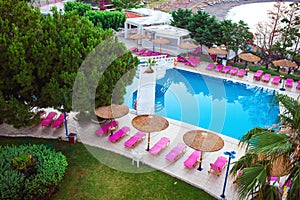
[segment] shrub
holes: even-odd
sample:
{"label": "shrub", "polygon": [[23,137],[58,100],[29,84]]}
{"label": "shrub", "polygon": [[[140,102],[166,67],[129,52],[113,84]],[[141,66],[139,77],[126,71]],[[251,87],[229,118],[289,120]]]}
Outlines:
{"label": "shrub", "polygon": [[67,161],[65,156],[61,152],[57,152],[52,148],[45,145],[21,145],[19,146],[0,146],[0,199],[49,199],[55,193],[63,179],[67,165]]}

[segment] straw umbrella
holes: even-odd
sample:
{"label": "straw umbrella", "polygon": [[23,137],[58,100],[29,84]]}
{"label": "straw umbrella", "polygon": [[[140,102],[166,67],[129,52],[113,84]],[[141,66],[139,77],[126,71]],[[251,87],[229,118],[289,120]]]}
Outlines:
{"label": "straw umbrella", "polygon": [[[221,55],[227,55],[227,50],[226,50],[219,48],[211,48],[206,51],[210,54]],[[217,55],[216,58],[217,60]]]}
{"label": "straw umbrella", "polygon": [[[129,108],[125,105],[108,105],[110,106],[105,106],[97,108],[94,111],[95,115],[102,118],[106,119],[110,119],[110,124],[114,118],[119,118],[124,116],[128,114],[129,110]],[[111,133],[112,135],[112,132]]]}
{"label": "straw umbrella", "polygon": [[178,47],[182,49],[185,49],[186,51],[186,57],[188,57],[188,50],[191,49],[196,49],[198,46],[196,44],[189,42],[185,42],[178,45]]}
{"label": "straw umbrella", "polygon": [[214,133],[202,130],[191,130],[193,131],[189,131],[184,134],[183,139],[186,145],[196,150],[202,151],[201,152],[201,156],[198,170],[202,171],[201,165],[203,156],[203,152],[212,152],[220,150],[224,145],[224,141],[221,137]]}
{"label": "straw umbrella", "polygon": [[242,53],[238,55],[239,58],[246,61],[245,63],[244,70],[247,66],[247,63],[250,62],[257,62],[261,60],[261,58],[251,53]]}
{"label": "straw umbrella", "polygon": [[137,41],[137,49],[138,47],[138,42],[140,39],[144,39],[148,37],[147,35],[143,34],[134,34],[130,36],[129,37],[129,38]]}
{"label": "straw umbrella", "polygon": [[152,42],[156,44],[160,44],[160,52],[162,52],[161,47],[162,44],[167,44],[171,42],[171,41],[165,38],[155,38],[157,39],[153,39]]}
{"label": "straw umbrella", "polygon": [[149,151],[150,145],[150,133],[152,132],[156,132],[161,131],[165,129],[169,126],[169,122],[164,118],[160,116],[154,115],[149,115],[145,114],[147,115],[141,115],[137,116],[133,119],[132,120],[132,125],[137,129],[141,131],[149,133],[148,134],[148,143],[146,151]]}
{"label": "straw umbrella", "polygon": [[296,63],[286,59],[280,59],[282,60],[278,60],[272,61],[273,64],[277,66],[286,67],[290,68],[293,67],[297,67],[297,64]]}

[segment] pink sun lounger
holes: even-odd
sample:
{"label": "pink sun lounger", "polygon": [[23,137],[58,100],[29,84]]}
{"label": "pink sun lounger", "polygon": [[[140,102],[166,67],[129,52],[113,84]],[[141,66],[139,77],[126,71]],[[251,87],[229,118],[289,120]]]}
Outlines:
{"label": "pink sun lounger", "polygon": [[201,156],[201,152],[196,150],[184,161],[184,166],[188,168],[190,168],[195,167]]}
{"label": "pink sun lounger", "polygon": [[293,85],[293,79],[291,78],[287,78],[286,81],[285,86],[291,88]]}
{"label": "pink sun lounger", "polygon": [[178,143],[166,156],[165,158],[170,161],[175,161],[179,159],[185,152],[186,148],[186,145],[183,143]]}
{"label": "pink sun lounger", "polygon": [[54,118],[57,114],[56,112],[50,112],[46,117],[43,121],[42,119],[41,125],[44,126],[49,126]]}
{"label": "pink sun lounger", "polygon": [[299,89],[300,89],[300,81],[298,81],[296,88]]}
{"label": "pink sun lounger", "polygon": [[215,71],[219,72],[223,69],[223,65],[221,64],[220,64],[216,66]]}
{"label": "pink sun lounger", "polygon": [[160,55],[160,52],[153,52],[151,56],[156,56]]}
{"label": "pink sun lounger", "polygon": [[124,144],[125,147],[130,147],[128,148],[136,146],[145,136],[146,134],[143,132],[137,132],[137,133],[128,139]]}
{"label": "pink sun lounger", "polygon": [[64,121],[64,115],[62,112],[57,119],[53,121],[52,126],[54,128],[56,128],[61,127]]}
{"label": "pink sun lounger", "polygon": [[224,73],[228,73],[232,67],[230,66],[225,66],[222,70],[221,72]]}
{"label": "pink sun lounger", "polygon": [[278,85],[280,81],[281,77],[280,79],[280,76],[273,76],[272,83],[276,85]]}
{"label": "pink sun lounger", "polygon": [[269,82],[271,77],[271,74],[264,74],[262,78],[262,81],[265,82]]}
{"label": "pink sun lounger", "polygon": [[130,129],[129,127],[125,126],[115,132],[114,134],[108,137],[108,139],[110,142],[114,142],[113,143],[118,141],[127,134],[129,133]]}
{"label": "pink sun lounger", "polygon": [[155,155],[157,154],[169,144],[170,140],[170,139],[166,137],[162,137],[149,151],[151,154]]}
{"label": "pink sun lounger", "polygon": [[206,68],[206,69],[211,70],[215,67],[215,64],[213,63],[209,63]]}
{"label": "pink sun lounger", "polygon": [[136,52],[133,53],[136,55],[141,55],[145,53],[146,49],[142,49]]}
{"label": "pink sun lounger", "polygon": [[263,74],[263,71],[261,70],[257,70],[255,73],[253,78],[258,81],[260,80]]}
{"label": "pink sun lounger", "polygon": [[118,124],[119,123],[115,120],[113,120],[113,121],[106,124],[101,127],[97,130],[96,131],[96,135],[104,135],[108,133],[111,128],[117,128]]}
{"label": "pink sun lounger", "polygon": [[237,73],[238,78],[239,77],[243,77],[245,75],[246,71],[245,69],[240,69]]}
{"label": "pink sun lounger", "polygon": [[151,50],[149,50],[145,52],[141,55],[146,56],[151,56],[153,54],[151,53],[155,53]]}
{"label": "pink sun lounger", "polygon": [[236,75],[239,69],[240,68],[234,67],[232,68],[231,69],[229,73],[232,75]]}
{"label": "pink sun lounger", "polygon": [[221,156],[220,155],[214,163],[210,163],[210,170],[207,172],[212,173],[214,173],[219,176],[224,168],[227,162],[227,161],[226,157]]}

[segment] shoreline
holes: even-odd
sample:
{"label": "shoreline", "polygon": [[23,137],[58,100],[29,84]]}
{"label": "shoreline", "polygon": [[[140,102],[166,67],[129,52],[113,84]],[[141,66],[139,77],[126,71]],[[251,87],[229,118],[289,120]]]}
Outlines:
{"label": "shoreline", "polygon": [[[213,16],[215,16],[217,20],[221,20],[225,19],[230,9],[231,9],[234,7],[247,4],[260,3],[272,2],[276,3],[278,1],[270,0],[238,0],[240,1],[228,2],[218,3],[214,5],[211,6],[209,5],[204,8],[204,11],[208,13]],[[292,2],[297,2],[297,0],[292,0],[288,1],[284,1],[285,3]]]}

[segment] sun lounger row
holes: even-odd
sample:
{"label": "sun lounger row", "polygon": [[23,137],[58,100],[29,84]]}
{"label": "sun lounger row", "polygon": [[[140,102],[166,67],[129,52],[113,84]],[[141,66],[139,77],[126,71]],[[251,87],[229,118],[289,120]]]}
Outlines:
{"label": "sun lounger row", "polygon": [[227,74],[234,75],[241,77],[242,77],[246,74],[246,70],[244,69],[240,69],[236,67],[233,67],[229,65],[228,66],[224,66],[221,64],[216,65],[213,63],[209,63],[206,68],[208,70],[215,70],[215,71]]}
{"label": "sun lounger row", "polygon": [[58,115],[59,114],[53,111],[47,114],[44,112],[43,111],[40,115],[41,118],[43,118],[43,116],[47,116],[42,120],[41,125],[41,126],[46,127],[51,125],[53,128],[57,128],[61,127],[64,121],[64,114],[62,113]]}
{"label": "sun lounger row", "polygon": [[[157,56],[162,54],[159,52],[155,52],[151,50],[142,49],[138,51],[136,50],[137,51],[132,51],[135,55],[142,56]],[[165,53],[164,55],[166,55]]]}
{"label": "sun lounger row", "polygon": [[[267,73],[265,74],[264,75],[262,70],[257,70],[254,74],[253,78],[258,81],[260,80],[267,83],[272,79],[271,83],[277,85],[280,83],[281,77],[276,75],[272,77],[272,75]],[[285,86],[289,88],[292,88],[293,86],[294,80],[291,78],[287,78],[285,82]],[[296,88],[299,89],[300,89],[300,81],[298,81]]]}

